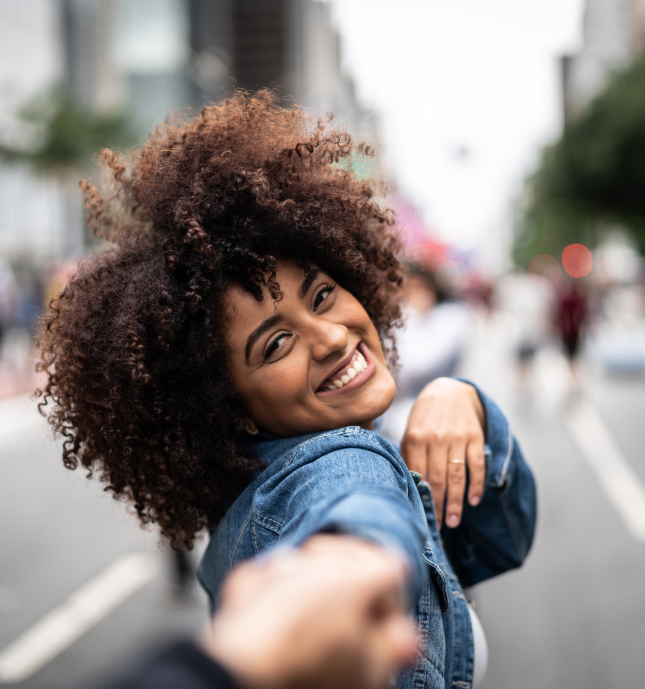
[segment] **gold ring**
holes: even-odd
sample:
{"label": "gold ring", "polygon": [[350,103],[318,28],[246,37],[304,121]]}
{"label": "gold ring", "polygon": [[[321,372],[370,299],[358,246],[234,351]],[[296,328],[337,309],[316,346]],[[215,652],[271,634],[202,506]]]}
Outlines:
{"label": "gold ring", "polygon": [[454,459],[450,459],[448,463],[463,464],[465,465],[466,463],[465,459],[459,458],[452,458]]}

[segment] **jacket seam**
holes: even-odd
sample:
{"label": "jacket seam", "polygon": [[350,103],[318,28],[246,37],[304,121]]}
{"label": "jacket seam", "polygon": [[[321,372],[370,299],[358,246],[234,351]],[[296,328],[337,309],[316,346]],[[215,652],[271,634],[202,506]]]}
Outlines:
{"label": "jacket seam", "polygon": [[245,521],[242,527],[239,532],[234,546],[231,552],[231,555],[229,560],[229,564],[232,568],[235,560],[235,556],[239,546],[241,540],[252,519],[253,511],[251,511]]}
{"label": "jacket seam", "polygon": [[[288,467],[298,456],[303,449],[313,442],[326,438],[344,435],[357,435],[362,434],[363,429],[357,426],[349,426],[341,429],[337,429],[318,435],[303,442],[295,448],[290,459],[283,464],[284,468]],[[349,434],[348,431],[352,431]]]}
{"label": "jacket seam", "polygon": [[508,439],[508,449],[506,457],[500,475],[500,485],[503,484],[506,479],[507,474],[513,449],[513,440],[510,427],[510,424],[506,418],[507,423]]}

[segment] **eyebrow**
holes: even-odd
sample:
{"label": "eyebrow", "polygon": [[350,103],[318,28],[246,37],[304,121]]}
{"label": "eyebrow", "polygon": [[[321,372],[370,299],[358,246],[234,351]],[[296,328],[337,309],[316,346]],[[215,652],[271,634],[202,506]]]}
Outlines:
{"label": "eyebrow", "polygon": [[[283,320],[283,316],[279,313],[264,320],[248,337],[245,350],[245,356],[247,363],[253,347],[258,340],[265,332],[273,327]],[[306,276],[298,292],[299,298],[304,298],[320,272],[319,270],[311,270]]]}
{"label": "eyebrow", "polygon": [[276,314],[264,320],[249,336],[246,343],[245,356],[248,363],[251,351],[251,350],[257,341],[265,332],[273,327],[283,320],[284,317],[280,314]]}
{"label": "eyebrow", "polygon": [[318,269],[314,269],[306,274],[305,278],[299,290],[298,295],[301,299],[305,297],[312,285],[315,280],[320,272]]}

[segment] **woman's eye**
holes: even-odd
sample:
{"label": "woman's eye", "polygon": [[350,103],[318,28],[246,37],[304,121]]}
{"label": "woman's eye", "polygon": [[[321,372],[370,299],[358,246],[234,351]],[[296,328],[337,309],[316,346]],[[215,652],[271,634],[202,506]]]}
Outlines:
{"label": "woman's eye", "polygon": [[335,288],[335,284],[334,286],[326,286],[319,290],[315,297],[314,302],[313,309],[314,313],[318,308],[321,303],[332,293]]}
{"label": "woman's eye", "polygon": [[286,333],[282,333],[273,339],[267,348],[263,358],[263,362],[267,360],[275,351],[279,349],[282,343],[291,337],[291,335]]}

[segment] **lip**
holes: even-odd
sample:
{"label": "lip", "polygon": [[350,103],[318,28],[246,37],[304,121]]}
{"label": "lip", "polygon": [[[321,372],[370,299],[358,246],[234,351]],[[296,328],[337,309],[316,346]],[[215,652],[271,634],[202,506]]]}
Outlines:
{"label": "lip", "polygon": [[368,349],[363,342],[359,342],[350,353],[325,379],[326,380],[341,370],[348,365],[353,357],[357,348],[362,353],[367,362],[367,367],[364,371],[342,387],[334,390],[325,390],[314,393],[320,397],[325,397],[332,396],[355,390],[365,383],[374,373],[376,369],[376,363]]}

